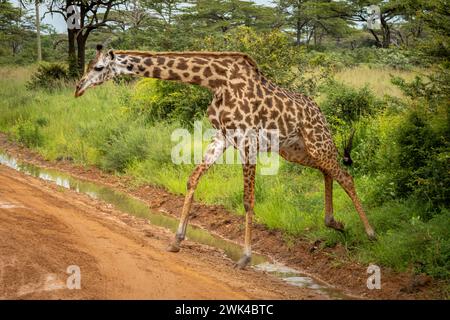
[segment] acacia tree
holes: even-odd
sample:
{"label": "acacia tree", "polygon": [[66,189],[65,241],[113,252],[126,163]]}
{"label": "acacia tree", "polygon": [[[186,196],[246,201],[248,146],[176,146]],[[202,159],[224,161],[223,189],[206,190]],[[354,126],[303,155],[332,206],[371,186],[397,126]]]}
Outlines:
{"label": "acacia tree", "polygon": [[155,50],[178,50],[184,48],[184,44],[192,37],[185,37],[190,32],[185,32],[187,26],[181,23],[179,18],[183,10],[182,7],[187,4],[180,0],[134,0],[127,3],[118,10],[112,12],[114,19],[119,22],[118,26],[121,32],[115,34],[115,39],[113,43],[116,47],[127,48],[137,48],[137,47]]}
{"label": "acacia tree", "polygon": [[284,26],[289,30],[294,30],[296,44],[299,45],[303,40],[308,44],[312,38],[315,42],[324,35],[331,35],[337,37],[341,37],[349,31],[349,27],[348,22],[343,19],[344,13],[349,10],[349,5],[342,1],[322,0],[274,0],[278,13],[284,17]]}
{"label": "acacia tree", "polygon": [[103,27],[107,27],[109,23],[116,21],[111,18],[111,12],[116,9],[126,1],[124,0],[52,0],[48,2],[48,13],[55,14],[60,14],[67,23],[69,17],[67,10],[70,6],[75,5],[79,11],[79,27],[71,28],[68,25],[68,45],[69,67],[73,74],[78,74],[83,73],[85,64],[85,55],[86,45],[88,38],[93,31]]}
{"label": "acacia tree", "polygon": [[26,15],[22,7],[16,8],[7,0],[0,0],[0,42],[5,44],[11,51],[12,56],[16,56],[28,41],[31,41],[32,32],[33,28],[33,24],[30,17]]}
{"label": "acacia tree", "polygon": [[[367,29],[373,37],[378,47],[388,48],[393,42],[393,35],[398,34],[398,28],[405,25],[416,17],[417,17],[416,13],[425,9],[424,4],[428,1],[424,0],[392,0],[388,1],[382,0],[346,0],[351,9],[346,12],[341,12],[343,17],[345,17],[348,21],[352,21],[365,24],[369,18],[369,14],[366,9],[371,5],[377,5],[380,9],[380,17],[381,26],[380,30]],[[420,25],[418,25],[416,31],[420,32],[416,36],[420,35],[421,30]]]}
{"label": "acacia tree", "polygon": [[256,4],[252,1],[236,0],[192,0],[187,3],[191,4],[184,10],[183,20],[191,24],[200,37],[210,35],[215,32],[223,35],[230,30],[239,26],[245,26],[252,27],[258,30],[265,29],[271,29],[277,27],[276,11],[273,8]]}
{"label": "acacia tree", "polygon": [[176,46],[180,39],[178,36],[177,32],[180,26],[176,26],[178,16],[179,16],[182,10],[181,7],[185,1],[177,0],[141,0],[141,4],[146,11],[149,17],[148,22],[149,29],[153,31],[153,36],[156,40],[155,47],[165,50],[173,50]]}

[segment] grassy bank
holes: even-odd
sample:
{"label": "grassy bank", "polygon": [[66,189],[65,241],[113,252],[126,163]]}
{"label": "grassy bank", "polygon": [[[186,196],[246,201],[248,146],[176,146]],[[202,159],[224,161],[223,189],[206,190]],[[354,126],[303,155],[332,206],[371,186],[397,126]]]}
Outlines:
{"label": "grassy bank", "polygon": [[[31,72],[29,68],[2,68],[0,72],[0,130],[9,133],[11,137],[36,150],[49,160],[65,157],[84,165],[96,165],[106,170],[131,176],[135,184],[152,184],[162,186],[173,193],[184,194],[187,179],[194,165],[174,165],[171,160],[171,151],[176,142],[171,142],[171,134],[179,125],[175,122],[151,123],[135,115],[131,109],[134,87],[109,83],[89,91],[79,99],[73,98],[73,88],[65,88],[52,91],[26,90],[26,84]],[[378,242],[373,243],[367,240],[362,226],[350,200],[341,188],[335,183],[334,206],[337,218],[345,223],[347,231],[343,234],[327,229],[323,222],[323,178],[320,172],[288,163],[280,159],[281,166],[277,176],[258,175],[256,190],[256,219],[269,227],[284,230],[288,241],[292,237],[303,237],[313,240],[321,239],[324,246],[331,246],[341,242],[348,250],[349,258],[366,263],[375,263],[401,271],[413,269],[417,272],[426,272],[434,277],[448,279],[450,272],[450,212],[444,210],[430,219],[423,219],[423,206],[411,199],[380,198],[378,187],[379,181],[376,175],[356,174],[355,178],[357,189],[371,221],[379,236]],[[238,165],[216,165],[203,177],[196,194],[197,200],[207,203],[220,204],[238,214],[243,214],[242,197],[242,168]],[[396,95],[401,96],[390,83],[387,75],[390,71],[362,67],[366,73],[374,72],[368,79],[374,79],[377,94],[389,90]],[[354,76],[359,70],[348,70],[336,76],[352,80],[351,85],[359,86]],[[395,120],[395,115],[386,120],[386,114],[373,122],[383,126]]]}

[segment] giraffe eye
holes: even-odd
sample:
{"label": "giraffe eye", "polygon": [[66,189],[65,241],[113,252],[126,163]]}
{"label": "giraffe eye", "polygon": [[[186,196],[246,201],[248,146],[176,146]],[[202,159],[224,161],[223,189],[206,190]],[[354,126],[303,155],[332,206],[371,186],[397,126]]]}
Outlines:
{"label": "giraffe eye", "polygon": [[104,66],[95,66],[94,69],[96,71],[102,71],[104,68]]}

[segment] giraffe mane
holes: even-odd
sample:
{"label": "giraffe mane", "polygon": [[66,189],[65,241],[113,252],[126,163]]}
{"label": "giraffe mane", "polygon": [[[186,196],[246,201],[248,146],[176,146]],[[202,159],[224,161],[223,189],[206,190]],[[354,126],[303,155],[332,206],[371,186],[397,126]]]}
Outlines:
{"label": "giraffe mane", "polygon": [[247,61],[247,62],[257,70],[259,69],[254,59],[247,54],[240,52],[231,52],[201,51],[183,51],[175,52],[177,51],[167,52],[140,51],[130,50],[112,50],[116,54],[123,54],[136,55],[145,57],[149,57],[157,55],[171,56],[178,57],[240,57]]}

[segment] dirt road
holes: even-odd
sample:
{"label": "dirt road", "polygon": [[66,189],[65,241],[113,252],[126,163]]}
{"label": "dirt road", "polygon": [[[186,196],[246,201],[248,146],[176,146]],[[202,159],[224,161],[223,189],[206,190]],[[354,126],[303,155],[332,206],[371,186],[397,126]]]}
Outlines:
{"label": "dirt road", "polygon": [[[0,165],[0,298],[41,299],[129,299],[290,299],[303,299],[326,298],[316,291],[288,286],[281,281],[250,269],[242,271],[233,269],[233,264],[214,249],[187,241],[182,252],[175,254],[163,250],[173,235],[166,230],[119,212],[105,204],[73,191],[60,188],[33,177],[27,176]],[[67,268],[72,265],[79,266],[81,274],[81,289],[68,290],[66,283],[68,278]]]}

